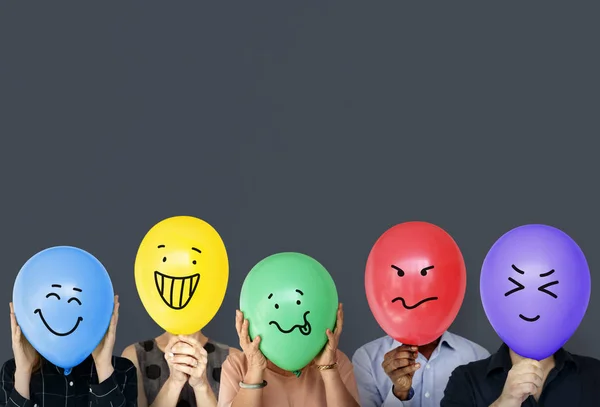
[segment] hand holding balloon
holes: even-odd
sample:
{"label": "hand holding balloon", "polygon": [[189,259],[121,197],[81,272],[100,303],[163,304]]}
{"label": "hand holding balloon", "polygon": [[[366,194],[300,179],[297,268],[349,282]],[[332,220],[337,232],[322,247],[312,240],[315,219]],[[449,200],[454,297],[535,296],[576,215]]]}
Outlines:
{"label": "hand holding balloon", "polygon": [[259,348],[261,340],[260,335],[251,340],[249,334],[249,321],[244,318],[244,314],[238,310],[236,312],[236,328],[240,342],[240,346],[248,362],[249,371],[253,369],[263,371],[267,366],[267,360]]}
{"label": "hand holding balloon", "polygon": [[99,383],[101,383],[112,375],[114,370],[112,363],[113,352],[116,336],[116,331],[118,319],[118,313],[119,307],[118,294],[114,298],[114,308],[109,327],[104,337],[100,343],[92,353],[98,376]]}
{"label": "hand holding balloon", "polygon": [[176,338],[179,340],[171,349],[170,367],[182,373],[188,377],[188,382],[193,389],[205,387],[208,383],[206,377],[206,369],[208,357],[206,351],[199,341],[191,337],[180,335]]}
{"label": "hand holding balloon", "polygon": [[406,400],[412,385],[412,379],[416,371],[420,368],[420,364],[414,362],[418,355],[418,346],[402,345],[386,354],[382,363],[382,367],[392,382],[393,384],[393,392],[396,397],[401,400]]}
{"label": "hand holding balloon", "polygon": [[326,333],[328,340],[323,350],[314,360],[315,364],[318,366],[325,366],[337,363],[337,350],[343,326],[343,310],[341,302],[338,306],[336,324],[333,332],[328,328],[326,329]]}
{"label": "hand holding balloon", "polygon": [[168,365],[170,374],[169,375],[168,382],[176,387],[176,388],[181,389],[187,381],[189,379],[189,375],[183,372],[175,367],[175,357],[180,356],[176,352],[181,352],[183,347],[188,347],[189,345],[183,343],[183,346],[175,347],[180,344],[181,344],[180,339],[176,336],[171,336],[170,340],[165,348],[165,359]]}
{"label": "hand holding balloon", "polygon": [[12,347],[15,360],[16,369],[15,372],[15,389],[24,397],[28,399],[29,397],[29,387],[32,370],[39,360],[39,355],[23,335],[19,326],[17,323],[13,307],[12,301],[9,305],[10,307],[10,315],[12,339]]}
{"label": "hand holding balloon", "polygon": [[531,359],[523,359],[517,363],[514,364],[508,374],[503,391],[500,397],[492,406],[495,407],[520,407],[525,400],[531,395],[537,394],[543,388],[544,375],[540,363]]}

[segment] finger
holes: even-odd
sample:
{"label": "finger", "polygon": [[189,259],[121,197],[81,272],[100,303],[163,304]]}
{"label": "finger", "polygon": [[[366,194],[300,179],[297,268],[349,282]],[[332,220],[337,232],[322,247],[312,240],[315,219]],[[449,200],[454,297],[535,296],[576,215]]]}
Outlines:
{"label": "finger", "polygon": [[165,354],[170,353],[172,356],[172,348],[175,344],[179,342],[178,338],[175,336],[171,336],[165,348]]}
{"label": "finger", "polygon": [[172,364],[180,364],[187,365],[192,367],[196,367],[201,364],[202,361],[200,361],[190,356],[180,355],[175,355],[168,360]]}
{"label": "finger", "polygon": [[403,351],[397,353],[390,356],[386,357],[382,363],[382,367],[385,369],[386,366],[395,361],[400,360],[406,360],[410,362],[414,362],[418,356],[417,352]]}
{"label": "finger", "polygon": [[184,335],[179,335],[178,337],[181,342],[184,342],[192,346],[193,347],[202,347],[201,343],[199,341],[192,337]]}
{"label": "finger", "polygon": [[398,369],[404,368],[406,367],[415,365],[415,361],[411,359],[394,359],[390,361],[390,362],[383,366],[383,368],[386,373],[390,373]]}
{"label": "finger", "polygon": [[521,383],[531,383],[539,387],[543,385],[543,377],[542,377],[535,373],[526,373],[520,375],[516,377],[516,380]]}
{"label": "finger", "polygon": [[327,345],[332,349],[337,349],[337,336],[329,329],[326,330],[326,335],[328,339],[328,341]]}
{"label": "finger", "polygon": [[189,366],[184,364],[173,364],[172,366],[174,369],[184,373],[188,375],[192,376],[195,369],[195,368]]}
{"label": "finger", "polygon": [[517,391],[519,395],[524,395],[522,396],[536,394],[538,390],[538,387],[532,383],[522,383],[518,385],[517,384],[516,391]]}
{"label": "finger", "polygon": [[388,352],[384,355],[384,359],[394,357],[395,354],[398,353],[405,351],[416,351],[419,349],[415,346],[409,345],[400,345],[400,346]]}
{"label": "finger", "polygon": [[14,312],[13,303],[11,302],[9,303],[10,311],[10,315],[11,329],[11,333],[13,337],[14,337],[16,333],[16,329],[18,326],[16,320],[16,318]]}
{"label": "finger", "polygon": [[171,353],[175,355],[179,354],[184,355],[194,356],[196,352],[194,348],[190,345],[186,343],[181,342],[177,342],[176,344],[171,347]]}
{"label": "finger", "polygon": [[240,339],[244,344],[248,345],[251,341],[250,337],[249,336],[249,322],[246,318],[245,320],[244,318],[242,326]]}
{"label": "finger", "polygon": [[257,335],[251,343],[251,349],[256,351],[260,351],[259,346],[261,341],[261,337]]}
{"label": "finger", "polygon": [[395,371],[394,372],[394,376],[398,378],[402,376],[405,376],[411,374],[415,372],[421,367],[420,363],[415,363],[415,364],[399,369]]}
{"label": "finger", "polygon": [[343,311],[343,307],[341,303],[340,303],[338,308],[336,326],[334,330],[334,332],[338,338],[340,337],[343,327],[344,318]]}
{"label": "finger", "polygon": [[237,310],[236,311],[236,318],[235,320],[236,330],[238,334],[238,337],[242,338],[241,337],[241,332],[243,321],[243,315],[241,311]]}

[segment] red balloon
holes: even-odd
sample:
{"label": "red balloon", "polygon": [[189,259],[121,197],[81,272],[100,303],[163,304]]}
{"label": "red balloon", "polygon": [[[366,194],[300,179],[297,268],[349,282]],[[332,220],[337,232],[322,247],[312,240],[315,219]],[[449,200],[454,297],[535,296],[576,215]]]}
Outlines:
{"label": "red balloon", "polygon": [[377,322],[388,335],[401,343],[419,346],[433,342],[441,336],[454,321],[462,304],[466,288],[466,270],[464,260],[459,247],[450,235],[438,226],[424,222],[407,222],[395,226],[386,231],[377,241],[370,252],[366,265],[365,282],[366,293],[369,306]]}

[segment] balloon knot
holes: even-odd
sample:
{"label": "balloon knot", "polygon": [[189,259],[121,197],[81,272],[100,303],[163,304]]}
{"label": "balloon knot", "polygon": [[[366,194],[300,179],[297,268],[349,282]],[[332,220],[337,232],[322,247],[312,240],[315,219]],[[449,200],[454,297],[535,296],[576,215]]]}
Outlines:
{"label": "balloon knot", "polygon": [[293,374],[298,378],[299,378],[301,374],[301,370],[295,370],[297,371],[293,371]]}

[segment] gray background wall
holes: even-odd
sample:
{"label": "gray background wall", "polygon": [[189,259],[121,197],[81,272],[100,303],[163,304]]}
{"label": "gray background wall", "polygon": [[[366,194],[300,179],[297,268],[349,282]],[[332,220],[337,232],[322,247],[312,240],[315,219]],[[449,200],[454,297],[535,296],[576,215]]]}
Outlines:
{"label": "gray background wall", "polygon": [[409,220],[426,220],[440,225],[453,235],[463,250],[469,273],[467,297],[452,330],[493,350],[500,344],[485,316],[479,298],[479,271],[486,252],[500,235],[518,225],[537,222],[558,226],[576,239],[586,253],[592,270],[593,294],[586,317],[567,348],[600,358],[600,278],[598,274],[598,163],[599,103],[598,4],[502,3],[498,4],[443,2],[422,4],[366,2],[210,2],[47,2],[0,2],[0,244],[2,256],[0,296],[6,304],[0,340],[0,360],[11,357],[8,310],[14,279],[22,264],[37,251],[53,245],[74,245],[89,250],[107,266],[122,303],[117,348],[160,333],[143,308],[135,290],[132,261],[145,231],[164,217],[185,214],[201,217],[215,226],[225,241],[231,257],[231,284],[221,311],[204,331],[219,341],[238,345],[233,322],[242,280],[253,265],[267,255],[284,250],[306,252],[324,263],[336,280],[347,317],[341,348],[350,355],[359,345],[383,335],[367,307],[363,285],[364,262],[373,243],[390,225]]}

